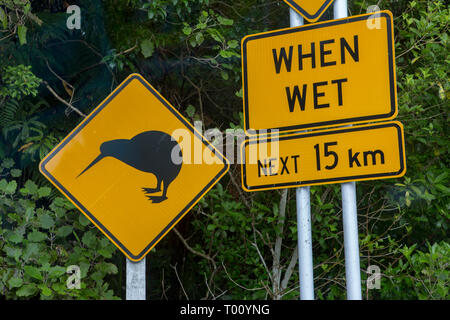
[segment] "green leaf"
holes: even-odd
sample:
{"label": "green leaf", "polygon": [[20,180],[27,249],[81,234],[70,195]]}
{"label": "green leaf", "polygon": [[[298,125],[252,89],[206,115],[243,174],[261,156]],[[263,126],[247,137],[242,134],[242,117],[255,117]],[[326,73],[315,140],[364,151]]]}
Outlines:
{"label": "green leaf", "polygon": [[22,175],[22,171],[19,169],[12,169],[10,172],[11,176],[15,178],[17,178],[21,176]]}
{"label": "green leaf", "polygon": [[27,43],[26,35],[27,31],[27,27],[23,25],[18,25],[17,30],[17,34],[19,38],[19,41],[20,45],[23,45]]}
{"label": "green leaf", "polygon": [[47,297],[51,297],[53,293],[51,289],[49,288],[44,284],[41,284],[38,286],[41,291],[42,295]]}
{"label": "green leaf", "polygon": [[18,277],[12,277],[8,282],[9,287],[10,289],[15,288],[21,287],[23,283],[23,279]]}
{"label": "green leaf", "polygon": [[92,273],[90,277],[92,278],[90,279],[94,279],[93,280],[98,282],[104,278],[105,274],[99,271],[95,271],[97,272]]}
{"label": "green leaf", "polygon": [[231,19],[226,18],[224,17],[218,16],[218,20],[220,24],[225,25],[233,25],[234,21]]}
{"label": "green leaf", "polygon": [[441,184],[436,184],[435,187],[440,191],[448,195],[449,193],[450,195],[450,188],[447,187]]}
{"label": "green leaf", "polygon": [[225,80],[228,80],[229,78],[229,76],[227,72],[223,70],[219,73],[221,73],[221,77]]}
{"label": "green leaf", "polygon": [[98,249],[98,253],[102,256],[106,258],[111,258],[112,256],[112,252],[113,254],[112,250],[107,249],[103,248],[99,250]]}
{"label": "green leaf", "polygon": [[194,38],[190,38],[192,39],[189,39],[189,43],[192,47],[196,47],[197,43]]}
{"label": "green leaf", "polygon": [[21,243],[23,239],[23,235],[18,233],[19,232],[15,232],[11,234],[8,238],[9,241],[16,244]]}
{"label": "green leaf", "polygon": [[28,207],[25,212],[25,217],[26,221],[29,221],[34,216],[35,212],[33,207]]}
{"label": "green leaf", "polygon": [[42,187],[38,189],[38,194],[39,198],[49,197],[48,196],[50,195],[51,191],[52,190],[48,187]]}
{"label": "green leaf", "polygon": [[47,239],[47,235],[41,232],[37,231],[34,231],[28,235],[28,240],[32,242],[39,242],[43,241]]}
{"label": "green leaf", "polygon": [[220,56],[224,58],[228,58],[232,57],[233,53],[230,51],[222,50],[221,49],[219,53],[220,55]]}
{"label": "green leaf", "polygon": [[235,40],[232,40],[228,41],[228,46],[233,49],[238,47],[239,43],[239,42]]}
{"label": "green leaf", "polygon": [[3,160],[1,166],[7,169],[12,168],[14,165],[14,161],[12,159],[8,158],[7,158]]}
{"label": "green leaf", "polygon": [[5,189],[5,192],[8,194],[14,194],[17,188],[17,182],[15,180],[11,180],[13,181],[10,181]]}
{"label": "green leaf", "polygon": [[186,113],[189,117],[193,118],[191,117],[194,117],[195,113],[196,110],[194,106],[190,105],[188,105],[188,107],[186,109]]}
{"label": "green leaf", "polygon": [[73,227],[71,226],[63,226],[59,228],[58,228],[56,232],[56,236],[64,238],[65,237],[72,233],[73,229]]}
{"label": "green leaf", "polygon": [[187,26],[182,29],[182,30],[184,34],[188,36],[189,35],[192,33],[192,28],[188,26]]}
{"label": "green leaf", "polygon": [[51,228],[55,225],[55,221],[54,220],[50,215],[46,214],[40,216],[39,220],[42,228],[46,229],[50,229]]}
{"label": "green leaf", "polygon": [[1,7],[0,9],[0,22],[2,23],[2,27],[3,29],[7,29],[8,27],[8,18],[5,12]]}
{"label": "green leaf", "polygon": [[32,266],[26,266],[23,268],[25,273],[26,274],[31,277],[38,280],[42,280],[43,278],[41,273],[39,269],[39,268]]}
{"label": "green leaf", "polygon": [[196,27],[198,29],[205,29],[207,26],[207,24],[203,22],[199,23],[198,23]]}
{"label": "green leaf", "polygon": [[6,252],[7,256],[8,256],[15,259],[17,262],[22,253],[22,249],[10,247],[9,246],[5,246],[3,250]]}
{"label": "green leaf", "polygon": [[433,182],[436,184],[440,183],[445,180],[445,179],[448,175],[448,173],[446,172],[441,173],[438,177],[435,178]]}
{"label": "green leaf", "polygon": [[154,45],[151,40],[147,39],[146,39],[142,41],[140,47],[141,45],[141,52],[145,58],[148,58],[152,56],[154,51]]}
{"label": "green leaf", "polygon": [[107,274],[117,274],[118,272],[117,266],[111,263],[101,263],[96,265],[96,269],[103,272]]}
{"label": "green leaf", "polygon": [[25,184],[23,189],[20,190],[26,194],[33,195],[37,193],[38,192],[38,188],[36,184],[32,181],[31,180],[27,180]]}
{"label": "green leaf", "polygon": [[89,231],[85,233],[82,238],[82,243],[86,245],[88,248],[92,248],[96,245],[96,241],[97,239],[92,231]]}
{"label": "green leaf", "polygon": [[36,294],[37,290],[37,288],[35,284],[27,284],[20,288],[16,293],[17,296],[20,297],[27,297]]}
{"label": "green leaf", "polygon": [[33,243],[32,242],[28,243],[24,251],[23,258],[26,262],[27,261],[31,258],[35,258],[38,257],[40,251],[39,250],[39,246],[37,243]]}
{"label": "green leaf", "polygon": [[8,181],[7,183],[6,179],[2,179],[1,181],[0,179],[0,191],[5,192],[6,189],[8,185]]}
{"label": "green leaf", "polygon": [[204,37],[202,33],[200,32],[196,34],[195,39],[198,45],[201,45],[203,43],[204,39]]}
{"label": "green leaf", "polygon": [[207,31],[216,42],[222,43],[224,39],[223,38],[223,37],[217,29],[211,28],[209,29],[207,29]]}
{"label": "green leaf", "polygon": [[66,269],[65,268],[60,266],[56,266],[51,268],[48,274],[49,278],[54,279],[52,278],[57,278],[65,274],[66,273]]}
{"label": "green leaf", "polygon": [[80,215],[78,221],[79,219],[79,223],[83,226],[85,227],[86,226],[90,224],[90,222],[84,215]]}

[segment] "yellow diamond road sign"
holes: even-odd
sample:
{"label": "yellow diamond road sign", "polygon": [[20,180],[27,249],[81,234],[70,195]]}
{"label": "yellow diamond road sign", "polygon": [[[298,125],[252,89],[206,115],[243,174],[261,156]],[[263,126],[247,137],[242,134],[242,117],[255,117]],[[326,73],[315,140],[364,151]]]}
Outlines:
{"label": "yellow diamond road sign", "polygon": [[247,191],[255,191],[313,185],[402,177],[406,171],[406,166],[403,127],[400,122],[387,122],[383,123],[357,126],[296,134],[246,138],[241,147],[242,157],[246,162],[242,166],[242,186]]}
{"label": "yellow diamond road sign", "polygon": [[[213,186],[228,170],[229,162],[173,107],[148,83],[139,75],[133,74],[122,83],[57,146],[40,163],[40,172],[48,179],[131,260],[137,261],[143,258],[164,236]],[[192,161],[195,152],[201,152],[204,161]]]}
{"label": "yellow diamond road sign", "polygon": [[281,131],[293,131],[309,128],[326,127],[363,122],[393,119],[397,116],[397,100],[393,27],[393,16],[388,10],[375,13],[318,23],[246,36],[242,41],[243,94],[244,110],[244,123],[247,134],[254,135],[261,130],[277,129]]}
{"label": "yellow diamond road sign", "polygon": [[307,20],[310,22],[315,22],[319,19],[334,0],[283,0]]}

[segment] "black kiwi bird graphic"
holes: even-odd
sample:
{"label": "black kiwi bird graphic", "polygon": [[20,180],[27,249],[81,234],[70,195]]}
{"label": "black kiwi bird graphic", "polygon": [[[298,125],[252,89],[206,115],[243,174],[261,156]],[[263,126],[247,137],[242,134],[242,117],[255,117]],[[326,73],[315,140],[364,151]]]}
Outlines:
{"label": "black kiwi bird graphic", "polygon": [[[169,186],[178,175],[182,166],[182,155],[181,148],[177,142],[168,134],[158,131],[147,131],[137,135],[131,139],[120,139],[103,142],[100,147],[100,155],[91,162],[77,177],[79,177],[105,157],[112,157],[138,170],[155,175],[157,180],[156,188],[142,188],[146,196],[154,203],[159,203],[167,199],[167,193]],[[179,159],[179,163],[173,162],[173,155]],[[152,195],[161,191],[162,186],[162,195],[158,196]]]}

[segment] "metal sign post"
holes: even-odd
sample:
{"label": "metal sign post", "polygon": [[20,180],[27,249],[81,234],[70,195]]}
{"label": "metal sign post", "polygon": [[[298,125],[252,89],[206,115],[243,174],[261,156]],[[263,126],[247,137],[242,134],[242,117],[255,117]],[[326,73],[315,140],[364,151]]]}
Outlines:
{"label": "metal sign post", "polygon": [[[307,187],[296,188],[297,223],[298,240],[299,260],[299,272],[300,294],[300,300],[314,300],[313,262],[312,251],[311,219],[310,192],[310,187]],[[302,26],[304,23],[303,17],[291,8],[290,9],[290,27]]]}
{"label": "metal sign post", "polygon": [[126,300],[146,300],[146,261],[145,257],[138,262],[134,262],[127,258],[126,261]]}
{"label": "metal sign post", "polygon": [[[358,230],[356,192],[356,183],[354,182],[342,183],[341,185],[343,216],[344,241],[345,257],[346,277],[347,299],[350,300],[362,300],[359,253]],[[347,0],[336,0],[334,4],[334,18],[337,19],[347,17],[348,13]]]}

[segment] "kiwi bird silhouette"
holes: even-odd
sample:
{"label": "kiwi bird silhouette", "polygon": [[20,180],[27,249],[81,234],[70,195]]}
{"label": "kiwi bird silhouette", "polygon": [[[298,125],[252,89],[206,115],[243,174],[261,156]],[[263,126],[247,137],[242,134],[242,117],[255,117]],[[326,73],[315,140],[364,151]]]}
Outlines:
{"label": "kiwi bird silhouette", "polygon": [[[116,159],[138,170],[155,175],[157,180],[156,188],[141,188],[145,194],[152,203],[159,203],[167,199],[167,193],[169,186],[179,174],[182,166],[182,155],[181,148],[177,142],[168,134],[160,131],[147,131],[137,135],[131,139],[120,139],[103,142],[100,147],[100,155],[91,162],[77,177],[79,177],[104,158],[111,157]],[[153,194],[161,192],[162,190],[162,194],[158,196]],[[176,160],[180,159],[180,161],[174,161],[173,155],[177,158]]]}

